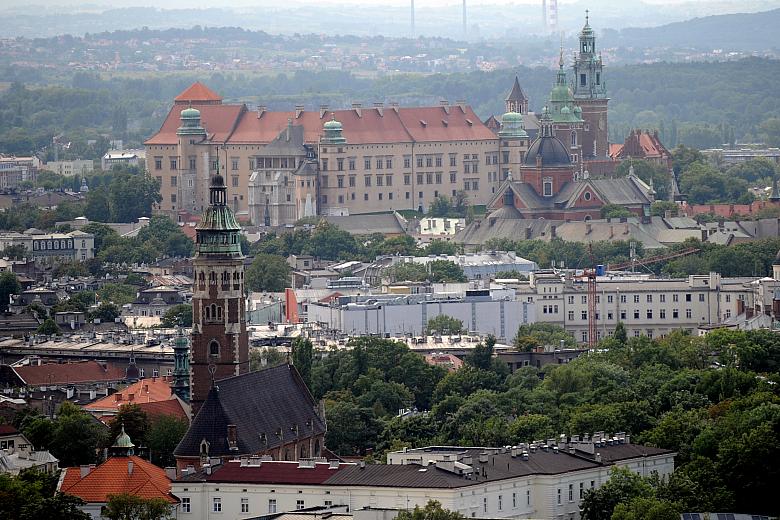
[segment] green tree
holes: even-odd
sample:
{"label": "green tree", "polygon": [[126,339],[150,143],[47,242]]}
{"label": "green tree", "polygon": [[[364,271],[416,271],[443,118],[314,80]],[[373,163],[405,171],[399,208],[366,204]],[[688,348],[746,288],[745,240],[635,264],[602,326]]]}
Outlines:
{"label": "green tree", "polygon": [[110,520],[167,520],[173,518],[173,509],[168,501],[162,498],[154,498],[148,499],[129,493],[123,493],[121,494],[109,495],[108,500],[102,514]]}
{"label": "green tree", "polygon": [[777,173],[773,162],[768,159],[762,157],[758,157],[733,166],[726,171],[727,176],[735,178],[739,178],[751,183],[761,179],[773,179]]}
{"label": "green tree", "polygon": [[102,302],[96,309],[89,313],[90,320],[99,319],[103,322],[112,322],[121,315],[121,311],[117,305],[111,302]]}
{"label": "green tree", "polygon": [[631,499],[628,503],[621,503],[616,506],[612,515],[612,520],[679,520],[682,512],[678,504],[668,501],[655,498],[641,497]]}
{"label": "green tree", "polygon": [[55,335],[60,333],[60,329],[52,318],[46,318],[43,323],[39,326],[36,332],[43,335]]}
{"label": "green tree", "polygon": [[496,342],[496,338],[490,334],[484,342],[478,344],[464,359],[466,363],[475,368],[483,370],[490,370],[493,364],[494,347]]}
{"label": "green tree", "polygon": [[21,260],[29,256],[29,252],[27,250],[24,246],[20,244],[9,246],[2,250],[1,257],[8,258],[14,260]]}
{"label": "green tree", "polygon": [[628,339],[627,331],[623,322],[619,321],[615,328],[613,335],[613,339],[620,343],[621,345],[625,345],[627,343]]}
{"label": "green tree", "polygon": [[[139,405],[135,404],[126,404],[119,407],[119,410],[109,424],[109,431],[106,440],[107,446],[112,445],[115,440],[120,434],[123,428],[125,432],[136,446],[142,445],[145,441],[150,428],[149,419],[147,415]],[[138,397],[143,399],[143,396]]]}
{"label": "green tree", "polygon": [[[669,198],[669,191],[671,178],[668,169],[651,162],[642,160],[632,160],[630,161],[624,161],[616,168],[615,175],[623,177],[628,175],[631,168],[638,177],[648,184],[652,183],[656,193],[656,199],[665,200]],[[615,215],[618,216],[629,216],[627,215]]]}
{"label": "green tree", "polygon": [[651,216],[659,216],[663,217],[666,216],[666,212],[669,212],[672,217],[678,216],[679,206],[674,202],[669,201],[665,200],[655,200],[651,205]]}
{"label": "green tree", "polygon": [[250,365],[250,370],[255,371],[260,370],[266,367],[271,367],[279,365],[286,362],[287,359],[284,353],[272,347],[267,347],[263,348],[252,348],[249,353]]}
{"label": "green tree", "polygon": [[465,329],[462,320],[460,320],[444,314],[440,314],[428,320],[425,333],[427,335],[456,335],[465,333]]}
{"label": "green tree", "polygon": [[313,343],[307,338],[302,338],[298,337],[293,340],[292,345],[292,360],[293,364],[301,376],[308,389],[311,388],[311,376],[313,356]]}
{"label": "green tree", "polygon": [[21,288],[17,277],[12,271],[5,271],[0,274],[0,311],[4,312],[8,308],[10,296],[20,294]]}
{"label": "green tree", "polygon": [[261,254],[257,254],[251,264],[246,271],[246,286],[249,291],[260,291],[279,292],[290,286],[290,276],[291,270],[285,259],[279,255]]}
{"label": "green tree", "polygon": [[61,405],[49,449],[59,460],[61,466],[66,467],[94,463],[97,459],[97,448],[103,444],[105,432],[102,426],[97,424],[88,414],[70,402],[66,402]]}
{"label": "green tree", "polygon": [[34,471],[26,471],[18,476],[12,476],[8,474],[0,474],[0,518],[19,520],[37,520],[43,518],[50,520],[90,520],[91,516],[80,509],[85,503],[77,497],[53,492],[57,482],[50,484],[51,476],[46,474]]}
{"label": "green tree", "polygon": [[612,218],[631,217],[635,216],[632,212],[623,206],[618,205],[614,204],[608,204],[601,207],[601,218],[605,219]]}
{"label": "green tree", "polygon": [[339,454],[357,455],[364,453],[366,449],[374,447],[377,436],[381,428],[381,424],[375,417],[370,408],[362,407],[350,400],[343,400],[333,401],[326,399],[326,415],[328,419],[328,430],[326,434],[326,444],[330,449]]}
{"label": "green tree", "polygon": [[136,286],[125,284],[112,283],[110,284],[105,284],[98,292],[99,299],[103,302],[107,302],[115,304],[117,306],[121,306],[136,301],[138,288]]}
{"label": "green tree", "polygon": [[430,204],[427,215],[431,217],[449,217],[453,215],[454,209],[450,200],[446,195],[438,195]]}
{"label": "green tree", "polygon": [[178,444],[184,436],[189,426],[186,420],[171,416],[164,415],[155,418],[150,421],[149,429],[146,434],[146,442],[151,454],[152,462],[161,467],[168,467],[177,465],[173,452]]}
{"label": "green tree", "polygon": [[777,147],[780,146],[780,117],[772,117],[767,119],[760,124],[760,131],[765,143],[769,146]]}
{"label": "green tree", "polygon": [[653,498],[653,487],[644,481],[642,477],[624,468],[612,467],[609,480],[599,488],[588,490],[585,494],[580,507],[582,520],[610,520],[618,504],[626,503],[639,498]]}
{"label": "green tree", "polygon": [[192,305],[188,304],[179,304],[168,309],[161,319],[161,323],[163,327],[173,328],[174,327],[192,327]]}
{"label": "green tree", "polygon": [[573,349],[576,345],[574,338],[561,327],[553,324],[537,323],[520,326],[513,342],[516,349],[522,351],[531,351],[534,347],[541,346],[550,346],[559,347],[562,341],[564,347]]}
{"label": "green tree", "polygon": [[460,513],[444,509],[438,501],[430,500],[423,509],[417,506],[412,510],[401,510],[397,516],[397,520],[462,520],[466,518]]}
{"label": "green tree", "polygon": [[153,205],[161,202],[160,187],[159,182],[152,177],[144,174],[137,174],[119,173],[112,181],[108,190],[108,201],[112,222],[133,222],[143,216],[151,216]]}

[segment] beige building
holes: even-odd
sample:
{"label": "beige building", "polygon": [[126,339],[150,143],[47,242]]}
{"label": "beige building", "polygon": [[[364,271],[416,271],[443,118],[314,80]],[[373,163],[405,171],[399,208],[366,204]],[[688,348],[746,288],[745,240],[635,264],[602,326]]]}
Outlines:
{"label": "beige building", "polygon": [[351,109],[331,111],[326,107],[311,112],[297,106],[293,112],[271,112],[262,107],[250,111],[246,105],[225,105],[219,96],[198,82],[179,95],[160,131],[146,142],[148,172],[161,182],[162,200],[159,211],[173,215],[182,212],[200,213],[206,206],[209,178],[218,172],[226,179],[228,203],[238,216],[257,225],[285,225],[310,215],[346,215],[405,209],[426,210],[438,195],[450,196],[463,189],[472,205],[486,204],[504,178],[521,164],[529,139],[522,129],[522,119],[511,121],[510,130],[498,136],[482,123],[472,109],[460,101],[453,105],[443,101],[439,107],[404,108],[379,104],[367,108],[355,103]]}

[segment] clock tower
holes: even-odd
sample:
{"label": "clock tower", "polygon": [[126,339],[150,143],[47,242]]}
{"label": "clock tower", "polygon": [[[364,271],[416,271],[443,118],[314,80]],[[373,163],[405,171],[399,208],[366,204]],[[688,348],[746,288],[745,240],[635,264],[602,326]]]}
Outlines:
{"label": "clock tower", "polygon": [[196,249],[193,261],[194,281],[192,304],[193,313],[191,375],[191,401],[193,417],[197,414],[215,380],[243,374],[249,371],[248,338],[246,327],[244,288],[244,269],[240,243],[240,228],[233,213],[226,203],[226,189],[222,175],[214,175],[211,180],[209,192],[209,205],[196,228]]}
{"label": "clock tower", "polygon": [[573,93],[575,101],[582,111],[581,116],[584,121],[584,128],[582,142],[582,153],[583,159],[605,159],[608,155],[608,130],[607,119],[608,101],[603,73],[603,64],[601,55],[596,53],[596,40],[593,29],[589,26],[589,17],[586,10],[586,22],[579,36],[579,51],[576,57],[573,69],[574,73]]}

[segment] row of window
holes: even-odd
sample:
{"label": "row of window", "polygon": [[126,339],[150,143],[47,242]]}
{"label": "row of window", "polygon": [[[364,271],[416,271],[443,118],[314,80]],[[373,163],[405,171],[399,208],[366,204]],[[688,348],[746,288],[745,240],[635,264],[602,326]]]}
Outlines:
{"label": "row of window", "polygon": [[[498,511],[504,511],[504,504],[503,495],[498,495],[497,500],[497,507]],[[516,492],[512,492],[512,507],[513,509],[518,507],[518,497]],[[489,508],[488,497],[483,497],[483,513],[487,513]],[[531,506],[531,495],[530,490],[526,490],[526,506]]]}
{"label": "row of window", "polygon": [[[684,302],[693,302],[693,295],[690,293],[684,293]],[[646,303],[653,303],[654,299],[654,294],[646,294],[645,299]],[[659,303],[665,303],[667,296],[666,294],[657,294]],[[627,303],[629,294],[621,294],[619,299],[621,303]],[[639,294],[632,295],[633,303],[640,303],[641,298]],[[672,302],[679,302],[680,294],[676,293],[672,293]],[[575,304],[575,296],[569,295],[567,298],[567,304]],[[705,302],[705,293],[698,293],[698,302]],[[614,303],[614,295],[608,293],[607,298],[607,303]],[[582,295],[580,298],[582,304],[587,304],[587,295]],[[601,304],[601,295],[596,295],[596,303]],[[726,295],[726,302],[730,302],[731,298],[730,295]]]}
{"label": "row of window", "polygon": [[[37,240],[33,241],[33,250],[50,250],[69,249],[73,249],[73,239],[63,240],[59,240],[55,239],[53,240]],[[82,247],[86,247],[86,241],[82,239]]]}
{"label": "row of window", "polygon": [[[211,509],[213,513],[223,513],[223,502],[222,497],[212,497]],[[182,513],[192,513],[192,503],[190,497],[182,497],[181,502],[181,509]],[[249,501],[248,497],[240,497],[240,513],[250,513]],[[272,514],[277,513],[277,503],[276,499],[268,499],[268,513]],[[301,510],[305,508],[305,501],[301,499],[296,501],[296,510]],[[327,507],[333,506],[332,501],[326,500],[324,504]]]}
{"label": "row of window", "polygon": [[[543,305],[543,314],[558,314],[558,305]],[[660,309],[658,318],[662,320],[667,318],[667,309]],[[627,320],[629,315],[626,310],[620,310],[620,320],[623,321]],[[567,314],[568,321],[575,321],[575,310],[569,310]],[[672,319],[679,319],[680,309],[672,309]],[[641,319],[641,312],[638,310],[633,310],[633,319],[637,320]],[[587,321],[588,317],[588,313],[585,309],[580,312],[582,321]],[[646,319],[653,319],[654,312],[651,308],[646,311]],[[614,320],[614,315],[613,311],[607,311],[607,321]],[[692,309],[686,309],[685,314],[688,319],[692,318]],[[595,316],[597,321],[601,320],[601,315],[598,311]]]}
{"label": "row of window", "polygon": [[[573,483],[569,483],[568,486],[568,502],[575,502],[575,487]],[[582,500],[584,497],[585,489],[584,482],[580,482],[578,488],[578,500]],[[557,504],[560,505],[562,504],[563,491],[562,488],[557,488]],[[595,481],[591,479],[590,484],[590,489],[595,489]]]}
{"label": "row of window", "polygon": [[[343,204],[347,200],[352,201],[356,200],[356,193],[351,193],[347,195],[339,195],[335,198],[339,204]],[[381,201],[387,200],[390,201],[394,200],[394,192],[388,192],[387,194],[379,192],[381,193],[376,193],[376,200]],[[478,189],[477,181],[476,180],[472,186],[468,182],[464,183],[464,188],[467,192],[471,189]],[[321,195],[320,200],[321,204],[328,204],[329,199],[327,195]],[[371,198],[369,193],[363,193],[363,201],[370,201]],[[405,193],[405,200],[411,200],[411,192],[407,191]],[[422,200],[424,197],[424,192],[420,191],[418,194],[418,199]],[[433,197],[437,197],[441,194],[435,190]],[[456,197],[457,190],[452,190],[452,196]]]}

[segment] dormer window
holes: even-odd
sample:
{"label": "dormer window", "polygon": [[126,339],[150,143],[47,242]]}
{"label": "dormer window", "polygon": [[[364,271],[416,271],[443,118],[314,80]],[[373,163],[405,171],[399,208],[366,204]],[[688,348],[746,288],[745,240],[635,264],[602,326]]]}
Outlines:
{"label": "dormer window", "polygon": [[543,181],[543,196],[547,197],[551,197],[553,194],[553,187],[552,178],[545,178]]}

